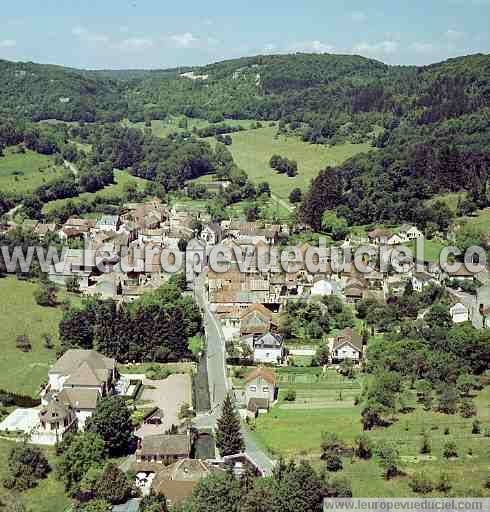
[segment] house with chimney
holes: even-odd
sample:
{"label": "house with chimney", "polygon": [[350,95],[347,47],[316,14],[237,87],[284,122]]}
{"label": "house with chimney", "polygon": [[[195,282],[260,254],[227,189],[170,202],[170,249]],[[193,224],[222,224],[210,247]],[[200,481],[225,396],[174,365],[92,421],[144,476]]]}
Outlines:
{"label": "house with chimney", "polygon": [[42,405],[48,407],[53,401],[75,411],[79,429],[83,430],[86,420],[92,415],[96,408],[99,399],[108,395],[112,394],[115,383],[118,377],[115,360],[104,356],[92,350],[72,349],[66,352],[53,366],[48,373],[48,384],[42,394]]}

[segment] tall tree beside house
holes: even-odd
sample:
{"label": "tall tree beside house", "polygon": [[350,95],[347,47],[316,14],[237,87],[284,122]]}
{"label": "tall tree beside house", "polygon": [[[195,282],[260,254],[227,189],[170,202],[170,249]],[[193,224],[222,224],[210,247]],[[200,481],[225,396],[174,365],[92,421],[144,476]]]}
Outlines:
{"label": "tall tree beside house", "polygon": [[134,446],[133,427],[131,419],[131,414],[123,399],[119,397],[108,397],[99,401],[92,417],[87,420],[86,427],[86,431],[98,434],[103,440],[110,456],[120,456],[128,454]]}
{"label": "tall tree beside house", "polygon": [[98,498],[109,502],[114,505],[125,503],[131,496],[133,492],[133,487],[127,476],[114,464],[107,464],[97,480],[95,487],[95,493]]}
{"label": "tall tree beside house", "polygon": [[224,401],[222,415],[218,420],[217,441],[217,446],[220,452],[221,456],[233,455],[244,451],[245,446],[241,430],[239,417],[236,411],[230,394],[228,394]]}
{"label": "tall tree beside house", "polygon": [[105,460],[107,452],[105,447],[104,440],[97,434],[90,432],[84,432],[73,437],[65,450],[57,467],[59,478],[64,482],[66,490],[72,495],[75,495],[79,490],[80,483],[92,466],[100,464]]}

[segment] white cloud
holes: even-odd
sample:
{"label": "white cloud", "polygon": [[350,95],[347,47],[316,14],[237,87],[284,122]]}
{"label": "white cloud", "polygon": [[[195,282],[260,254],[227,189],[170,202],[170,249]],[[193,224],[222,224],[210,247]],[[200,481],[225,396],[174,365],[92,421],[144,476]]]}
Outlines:
{"label": "white cloud", "polygon": [[361,11],[355,11],[351,13],[351,17],[352,21],[360,23],[365,22],[367,19],[367,14]]}
{"label": "white cloud", "polygon": [[118,49],[125,51],[141,51],[149,49],[153,47],[154,43],[152,39],[144,38],[133,37],[131,38],[125,39],[121,41],[116,45]]}
{"label": "white cloud", "polygon": [[107,43],[110,39],[107,35],[103,34],[95,33],[90,31],[86,28],[81,26],[77,26],[72,29],[72,34],[77,37],[81,40],[88,42],[95,43]]}
{"label": "white cloud", "polygon": [[289,47],[289,51],[295,52],[318,53],[325,53],[334,51],[334,47],[330,45],[324,43],[318,40],[313,40],[311,41],[307,41],[295,43]]}
{"label": "white cloud", "polygon": [[462,32],[452,29],[450,29],[445,32],[445,37],[451,41],[455,41],[464,38],[465,35],[464,32]]}
{"label": "white cloud", "polygon": [[15,40],[10,39],[6,39],[4,40],[0,40],[0,48],[11,48],[16,47],[17,43]]}
{"label": "white cloud", "polygon": [[170,41],[176,46],[180,48],[188,48],[194,46],[196,46],[199,40],[190,32],[185,32],[187,33],[174,34],[169,37]]}
{"label": "white cloud", "polygon": [[415,42],[411,44],[411,49],[413,49],[416,53],[423,54],[428,54],[434,52],[436,48],[433,44],[429,43],[417,42]]}
{"label": "white cloud", "polygon": [[270,43],[271,44],[266,44],[263,49],[263,51],[268,53],[269,52],[273,52],[277,50],[277,45]]}
{"label": "white cloud", "polygon": [[399,45],[397,41],[387,40],[376,43],[372,43],[363,42],[359,43],[352,49],[354,53],[358,53],[363,55],[374,56],[380,56],[393,55],[398,51]]}

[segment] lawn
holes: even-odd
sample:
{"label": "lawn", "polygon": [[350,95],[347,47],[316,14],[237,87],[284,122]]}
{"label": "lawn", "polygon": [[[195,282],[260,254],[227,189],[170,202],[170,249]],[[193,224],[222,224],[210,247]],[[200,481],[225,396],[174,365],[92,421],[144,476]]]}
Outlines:
{"label": "lawn", "polygon": [[[432,240],[424,239],[424,261],[429,262],[436,262],[440,260],[441,251],[443,250],[445,246],[443,243],[436,240]],[[415,249],[415,242],[409,242],[411,243],[401,244],[413,251],[413,255],[416,256]]]}
{"label": "lawn", "polygon": [[[47,479],[40,481],[37,487],[22,494],[15,494],[15,497],[24,504],[29,512],[64,512],[70,505],[70,501],[64,492],[64,485],[55,478],[55,471],[52,471]],[[4,440],[0,440],[0,481],[7,475],[7,460],[10,450],[16,444]],[[0,485],[0,502],[14,495],[11,491],[8,491]],[[51,466],[53,466],[55,459],[53,450],[47,450],[48,456]],[[1,506],[0,510],[5,510]]]}
{"label": "lawn", "polygon": [[[33,295],[38,286],[36,283],[20,281],[13,277],[0,279],[0,317],[2,321],[2,328],[0,332],[0,389],[35,396],[39,390],[40,384],[47,379],[47,373],[50,365],[55,361],[58,341],[58,325],[62,315],[61,308],[40,307],[36,304]],[[16,336],[27,334],[33,347],[31,352],[24,353],[15,347]],[[44,333],[51,334],[56,345],[54,349],[45,348],[41,337]],[[68,294],[59,292],[58,299],[62,300]]]}
{"label": "lawn", "polygon": [[[266,127],[232,134],[233,143],[229,148],[237,165],[248,173],[253,182],[258,183],[264,181],[268,181],[274,194],[283,199],[287,200],[292,189],[298,187],[303,190],[307,190],[312,179],[318,175],[319,171],[328,166],[338,165],[354,155],[372,149],[369,144],[354,144],[348,143],[331,147],[322,145],[313,145],[302,141],[296,136],[282,136],[276,137],[277,127]],[[298,161],[299,173],[295,178],[287,177],[270,168],[269,163],[272,154],[277,154]]]}
{"label": "lawn", "polygon": [[[269,414],[260,416],[256,423],[254,434],[259,443],[274,454],[281,454],[288,458],[300,456],[319,457],[322,431],[333,429],[344,434],[347,440],[353,441],[360,430],[360,408],[354,405],[354,398],[361,393],[361,383],[357,380],[346,379],[333,370],[328,370],[325,376],[320,368],[289,368],[276,371],[280,391],[277,404]],[[284,400],[287,390],[295,390],[297,399],[292,403]]]}
{"label": "lawn", "polygon": [[130,175],[127,171],[121,171],[117,170],[114,172],[115,178],[115,183],[104,188],[96,192],[92,193],[87,192],[83,193],[76,197],[72,198],[55,200],[45,204],[43,208],[44,213],[48,213],[54,209],[58,208],[67,202],[70,201],[74,202],[75,204],[91,200],[96,197],[101,197],[105,199],[114,199],[115,201],[122,197],[124,192],[124,188],[127,183],[135,183],[140,191],[144,190],[148,182],[144,179]]}
{"label": "lawn", "polygon": [[62,175],[65,170],[61,167],[55,167],[53,158],[49,156],[39,154],[33,151],[28,150],[24,153],[18,153],[17,148],[9,147],[4,152],[4,156],[0,158],[0,190],[4,192],[21,193],[28,193],[33,191],[38,187],[51,180]]}

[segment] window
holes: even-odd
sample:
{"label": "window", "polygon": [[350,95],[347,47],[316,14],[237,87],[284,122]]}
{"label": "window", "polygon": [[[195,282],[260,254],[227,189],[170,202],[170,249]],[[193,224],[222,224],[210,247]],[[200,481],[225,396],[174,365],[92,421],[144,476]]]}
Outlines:
{"label": "window", "polygon": [[262,389],[263,393],[267,393],[269,392],[269,388],[266,386],[265,385]]}
{"label": "window", "polygon": [[249,389],[250,389],[251,392],[256,392],[257,390],[257,386],[253,385],[251,385]]}

